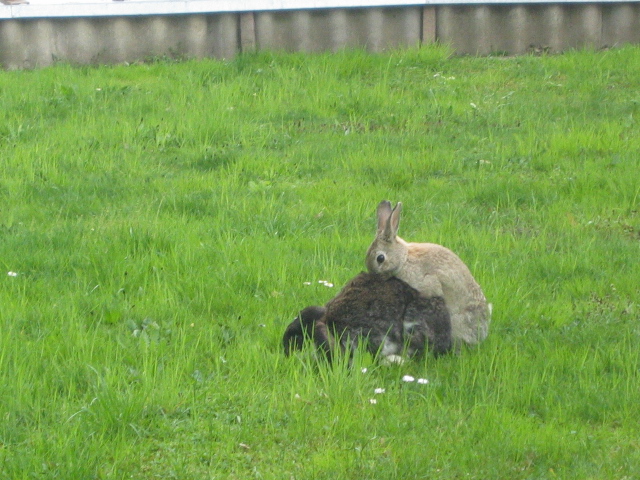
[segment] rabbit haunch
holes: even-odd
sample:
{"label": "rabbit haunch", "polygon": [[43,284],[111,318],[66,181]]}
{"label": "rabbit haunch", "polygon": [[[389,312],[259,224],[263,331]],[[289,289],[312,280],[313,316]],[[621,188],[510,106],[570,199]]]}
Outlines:
{"label": "rabbit haunch", "polygon": [[436,355],[446,353],[452,347],[450,318],[442,297],[436,296],[429,298],[419,295],[417,291],[400,280],[363,272],[348,282],[338,294],[323,307],[311,306],[303,309],[286,330],[283,339],[284,350],[287,355],[302,348],[305,338],[310,338],[330,361],[337,349],[342,352],[353,352],[360,342],[365,342],[366,348],[371,354],[380,356],[393,363],[400,361],[403,354],[410,357],[421,355],[427,347]]}
{"label": "rabbit haunch", "polygon": [[443,296],[451,319],[452,337],[454,343],[478,344],[487,337],[492,306],[487,302],[481,288],[465,264],[455,253],[443,246],[431,243],[410,243],[397,236],[402,205],[400,201],[393,210],[389,201],[383,201],[378,206],[377,213],[378,223],[376,237],[367,252],[366,263],[369,272],[397,278],[404,281],[425,297]]}

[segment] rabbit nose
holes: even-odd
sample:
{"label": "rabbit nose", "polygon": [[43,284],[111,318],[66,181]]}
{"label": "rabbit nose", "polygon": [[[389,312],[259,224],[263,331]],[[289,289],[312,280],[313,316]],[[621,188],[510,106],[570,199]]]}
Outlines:
{"label": "rabbit nose", "polygon": [[385,257],[384,254],[379,254],[376,258],[377,263],[380,264],[384,262],[385,261]]}

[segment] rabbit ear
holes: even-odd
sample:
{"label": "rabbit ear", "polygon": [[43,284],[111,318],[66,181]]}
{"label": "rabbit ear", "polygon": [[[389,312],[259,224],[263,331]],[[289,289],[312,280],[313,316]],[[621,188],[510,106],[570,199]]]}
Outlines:
{"label": "rabbit ear", "polygon": [[325,356],[331,363],[331,357],[334,346],[334,340],[333,336],[330,331],[329,327],[323,321],[319,321],[315,323],[313,331],[313,339],[316,346]]}
{"label": "rabbit ear", "polygon": [[389,220],[389,226],[391,235],[394,237],[397,235],[399,227],[400,215],[402,208],[402,203],[398,202],[391,213]]}
{"label": "rabbit ear", "polygon": [[[378,217],[379,221],[378,230],[378,236],[382,237],[386,241],[390,242],[394,240],[397,235],[402,207],[402,203],[398,202],[396,206],[391,211],[389,202],[382,202],[378,208]],[[382,226],[381,224],[382,216],[384,213],[384,221]],[[383,203],[387,204],[383,207]]]}
{"label": "rabbit ear", "polygon": [[383,233],[385,230],[389,219],[392,213],[391,204],[389,201],[385,200],[380,202],[377,208],[377,215],[378,221],[377,230],[379,234]]}
{"label": "rabbit ear", "polygon": [[326,309],[318,306],[310,306],[300,311],[297,317],[290,323],[285,332],[283,338],[283,345],[286,357],[296,350],[302,350],[305,339],[312,336],[315,323],[323,316]]}

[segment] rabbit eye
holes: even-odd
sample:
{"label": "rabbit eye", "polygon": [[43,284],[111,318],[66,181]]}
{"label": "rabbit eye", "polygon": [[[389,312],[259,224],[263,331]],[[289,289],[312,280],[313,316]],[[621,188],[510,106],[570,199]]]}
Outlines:
{"label": "rabbit eye", "polygon": [[380,264],[384,262],[385,260],[385,255],[383,254],[379,254],[376,259],[377,263]]}

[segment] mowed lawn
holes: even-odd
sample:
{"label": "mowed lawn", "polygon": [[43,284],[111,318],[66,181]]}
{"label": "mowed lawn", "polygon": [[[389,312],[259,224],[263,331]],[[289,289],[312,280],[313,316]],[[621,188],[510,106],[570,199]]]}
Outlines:
{"label": "mowed lawn", "polygon": [[[640,266],[640,47],[539,56],[478,58],[451,56],[447,48],[435,46],[376,54],[354,51],[315,55],[263,53],[223,61],[154,59],[142,64],[95,67],[60,65],[40,70],[0,72],[0,477],[8,479],[554,479],[634,479],[640,473]],[[441,243],[454,250],[469,266],[495,308],[489,336],[481,346],[435,360],[430,357],[393,367],[381,367],[361,351],[351,367],[318,365],[310,351],[287,359],[280,343],[285,326],[306,305],[323,304],[364,267],[364,255],[375,234],[377,203],[384,199],[404,202],[400,234],[406,240]]]}

